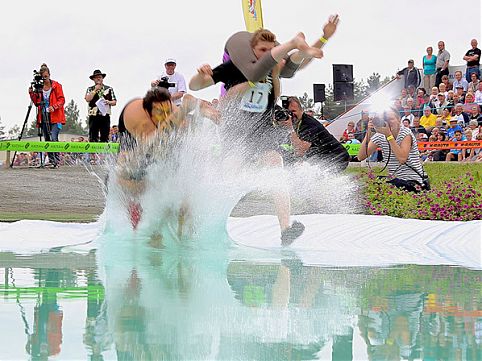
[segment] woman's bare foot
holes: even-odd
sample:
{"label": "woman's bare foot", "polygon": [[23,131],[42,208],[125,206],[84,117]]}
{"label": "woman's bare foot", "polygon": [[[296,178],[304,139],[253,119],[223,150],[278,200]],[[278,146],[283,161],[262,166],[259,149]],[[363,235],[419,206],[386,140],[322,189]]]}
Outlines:
{"label": "woman's bare foot", "polygon": [[309,46],[306,42],[305,37],[305,35],[301,32],[300,31],[291,41],[292,43],[294,48],[299,50],[304,57],[307,57],[322,58],[323,54],[322,50],[314,47]]}

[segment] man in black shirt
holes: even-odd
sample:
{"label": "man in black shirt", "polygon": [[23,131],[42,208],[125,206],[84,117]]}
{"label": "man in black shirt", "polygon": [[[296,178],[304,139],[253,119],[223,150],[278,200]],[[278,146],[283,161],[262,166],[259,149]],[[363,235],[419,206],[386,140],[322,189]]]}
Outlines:
{"label": "man in black shirt", "polygon": [[476,73],[480,80],[480,64],[481,50],[477,47],[478,43],[476,39],[471,39],[471,49],[468,50],[463,58],[467,63],[466,74],[466,78],[467,82],[471,82],[471,73]]}
{"label": "man in black shirt", "polygon": [[295,157],[305,159],[311,163],[318,163],[334,171],[340,171],[345,169],[348,165],[350,157],[344,146],[330,133],[326,129],[319,121],[303,112],[302,105],[297,97],[290,97],[288,100],[288,108],[292,114],[292,127],[290,130],[290,136],[291,142],[294,148]]}

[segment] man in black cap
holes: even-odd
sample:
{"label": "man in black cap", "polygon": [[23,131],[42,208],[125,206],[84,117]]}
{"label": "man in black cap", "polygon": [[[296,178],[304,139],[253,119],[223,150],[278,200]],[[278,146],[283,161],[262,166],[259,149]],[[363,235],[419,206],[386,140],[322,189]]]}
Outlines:
{"label": "man in black cap", "polygon": [[97,69],[93,73],[89,78],[94,81],[94,85],[87,88],[85,99],[88,104],[89,126],[89,142],[99,142],[99,132],[100,134],[100,142],[108,142],[110,129],[110,121],[111,107],[116,105],[116,99],[113,88],[102,83],[106,75],[106,74]]}

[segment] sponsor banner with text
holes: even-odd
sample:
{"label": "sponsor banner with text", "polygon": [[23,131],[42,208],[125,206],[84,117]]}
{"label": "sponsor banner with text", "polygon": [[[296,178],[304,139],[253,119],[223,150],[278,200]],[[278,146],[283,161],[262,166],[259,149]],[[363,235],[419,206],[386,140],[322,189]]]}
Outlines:
{"label": "sponsor banner with text", "polygon": [[119,153],[119,143],[99,143],[77,142],[56,142],[34,141],[22,141],[10,140],[8,141],[0,141],[0,151],[34,152],[53,152],[76,153]]}

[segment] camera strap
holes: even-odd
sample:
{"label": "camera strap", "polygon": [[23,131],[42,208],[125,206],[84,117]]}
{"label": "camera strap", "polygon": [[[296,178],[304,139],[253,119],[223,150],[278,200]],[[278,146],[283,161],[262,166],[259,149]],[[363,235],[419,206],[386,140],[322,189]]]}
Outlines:
{"label": "camera strap", "polygon": [[[411,169],[412,170],[419,176],[423,179],[421,180],[428,179],[428,175],[425,172],[423,166],[422,167],[422,174],[421,174],[413,167],[406,163],[404,165]],[[398,171],[403,165],[404,164],[400,164],[400,166],[394,171]]]}
{"label": "camera strap", "polygon": [[[389,151],[387,159],[388,158],[384,166],[378,173],[379,174],[381,174],[383,172],[384,172],[388,165],[391,157],[391,147],[389,143],[388,144]],[[367,141],[366,144],[367,162],[368,165],[370,169],[372,169],[370,165],[370,163],[368,155],[368,145],[369,141]],[[368,135],[369,130],[368,127],[366,131]],[[378,154],[378,149],[377,152]]]}

